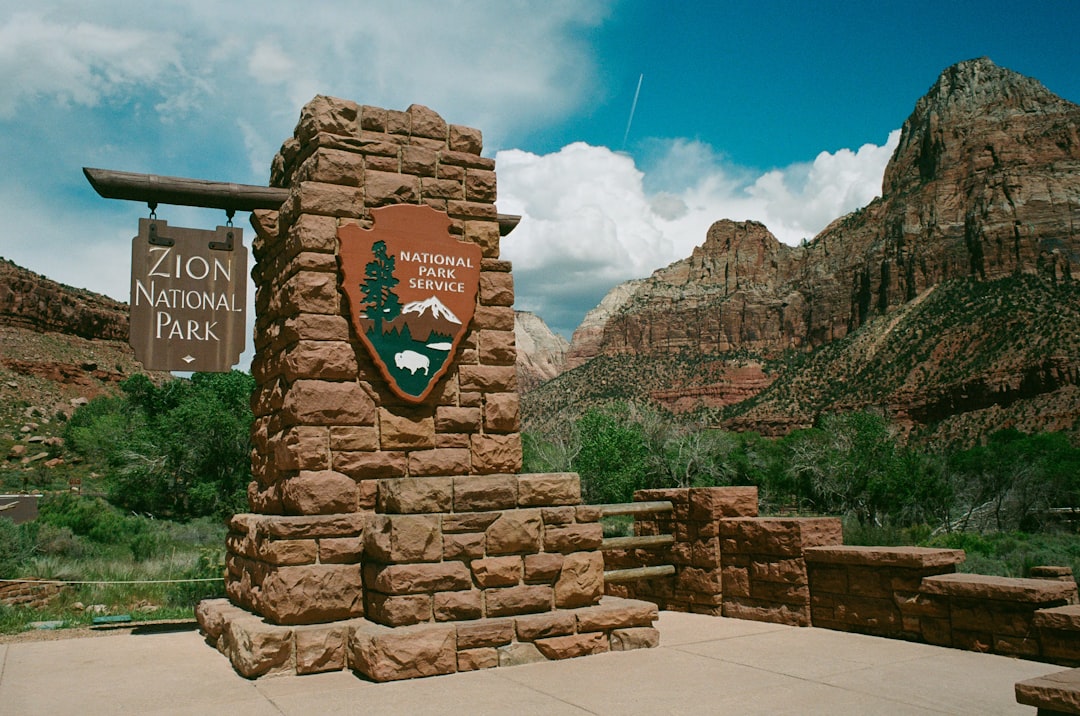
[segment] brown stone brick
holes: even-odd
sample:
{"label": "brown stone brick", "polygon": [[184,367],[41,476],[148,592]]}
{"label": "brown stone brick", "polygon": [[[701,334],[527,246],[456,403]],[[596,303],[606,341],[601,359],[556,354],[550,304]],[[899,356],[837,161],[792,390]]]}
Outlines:
{"label": "brown stone brick", "polygon": [[386,132],[386,118],[387,110],[383,108],[365,105],[359,106],[359,125],[362,129],[377,132]]}
{"label": "brown stone brick", "polygon": [[284,397],[281,417],[284,425],[372,425],[375,417],[374,402],[356,382],[334,382],[315,380],[299,380],[291,385]]}
{"label": "brown stone brick", "polygon": [[746,567],[724,566],[721,573],[722,594],[731,596],[746,597],[750,597],[750,590],[749,571]]}
{"label": "brown stone brick", "polygon": [[260,614],[277,624],[298,624],[327,622],[363,616],[363,586],[359,567],[353,565],[308,565],[280,567],[272,570],[262,582],[258,598]]}
{"label": "brown stone brick", "polygon": [[281,333],[281,338],[285,343],[289,344],[299,341],[349,341],[349,327],[345,317],[320,314],[301,314],[287,319],[282,326]]}
{"label": "brown stone brick", "polygon": [[359,131],[358,117],[360,108],[355,102],[322,95],[318,95],[302,108],[295,134],[298,140],[305,142],[324,132],[330,134],[346,136],[356,136]]}
{"label": "brown stone brick", "polygon": [[322,470],[330,468],[330,452],[328,446],[328,429],[320,426],[295,426],[284,431],[280,439],[275,442],[274,457],[277,467],[282,470]]}
{"label": "brown stone brick", "polygon": [[317,547],[315,539],[293,540],[273,540],[263,539],[258,543],[257,558],[271,565],[280,566],[314,564],[317,560]]}
{"label": "brown stone brick", "polygon": [[415,203],[420,199],[419,182],[419,177],[403,174],[375,171],[367,168],[365,174],[364,201],[366,206],[373,207],[391,204],[406,203]]}
{"label": "brown stone brick", "polygon": [[520,471],[522,462],[521,439],[518,433],[502,435],[471,435],[471,459],[473,472],[479,474],[510,473],[516,473]]}
{"label": "brown stone brick", "polygon": [[513,620],[518,638],[522,641],[534,641],[534,639],[565,635],[575,633],[576,620],[573,612],[561,610],[544,613],[517,617]]}
{"label": "brown stone brick", "polygon": [[333,466],[335,470],[346,474],[358,480],[370,480],[380,478],[390,478],[406,475],[408,462],[405,452],[389,451],[348,451],[333,453]]}
{"label": "brown stone brick", "polygon": [[306,515],[355,512],[357,508],[357,486],[355,480],[348,476],[331,470],[321,471],[302,471],[296,476],[285,480],[281,487],[281,499],[286,512],[291,514]]}
{"label": "brown stone brick", "polygon": [[425,177],[434,177],[436,169],[438,153],[433,150],[418,146],[403,146],[401,150],[401,173]]}
{"label": "brown stone brick", "polygon": [[637,627],[625,629],[614,629],[610,635],[610,651],[625,651],[643,648],[654,648],[659,646],[660,638],[659,631],[651,627]]}
{"label": "brown stone brick", "polygon": [[456,433],[478,432],[481,420],[481,412],[479,408],[448,406],[441,406],[436,409],[435,418],[435,428],[437,432]]}
{"label": "brown stone brick", "polygon": [[467,448],[436,448],[429,450],[415,450],[408,453],[409,461],[409,474],[415,476],[437,476],[456,475],[470,472],[471,451]]}
{"label": "brown stone brick", "polygon": [[[466,220],[464,224],[464,239],[481,247],[483,257],[497,259],[500,254],[500,233],[497,221],[478,221]],[[462,213],[454,213],[455,207],[466,203],[452,201],[447,203],[451,215],[467,219],[472,218]],[[482,218],[495,219],[493,210],[485,216],[480,216],[475,218]],[[468,203],[469,207],[483,207],[485,204]],[[489,204],[485,206],[493,206]]]}
{"label": "brown stone brick", "polygon": [[479,362],[486,365],[515,365],[517,353],[515,345],[515,334],[511,331],[500,331],[480,330],[478,340],[478,354]]}
{"label": "brown stone brick", "polygon": [[545,657],[552,660],[559,659],[573,658],[581,656],[608,652],[610,648],[608,638],[602,633],[587,633],[539,639],[533,642]]}
{"label": "brown stone brick", "polygon": [[400,150],[400,145],[387,145],[394,146],[395,150],[393,154],[389,154],[377,156],[369,156],[365,157],[365,172],[372,171],[396,174],[400,171],[401,163],[398,153]]}
{"label": "brown stone brick", "polygon": [[520,506],[539,506],[576,505],[581,502],[580,477],[575,473],[536,473],[519,475],[518,501]]}
{"label": "brown stone brick", "polygon": [[277,299],[283,314],[300,313],[325,314],[341,314],[341,298],[337,289],[336,277],[331,274],[311,271],[299,271],[284,283]]}
{"label": "brown stone brick", "polygon": [[520,430],[520,405],[517,393],[489,393],[486,397],[484,411],[484,430],[488,433],[512,433]]}
{"label": "brown stone brick", "polygon": [[452,151],[446,151],[441,153],[441,160],[447,163],[470,168],[475,168],[489,170],[494,170],[495,166],[494,160],[490,158],[481,156],[477,153]]}
{"label": "brown stone brick", "polygon": [[443,543],[439,517],[434,515],[381,515],[377,514],[372,516],[370,526],[365,532],[365,552],[372,558],[381,562],[396,564],[411,562],[435,562],[442,558]]}
{"label": "brown stone brick", "polygon": [[450,124],[449,128],[448,143],[451,151],[479,155],[482,150],[482,135],[480,130],[461,125]]}
{"label": "brown stone brick", "polygon": [[499,272],[481,272],[479,290],[480,304],[488,306],[513,306],[514,300],[514,288],[512,274]]}
{"label": "brown stone brick", "polygon": [[466,177],[465,188],[465,198],[470,201],[487,201],[494,202],[497,198],[497,184],[495,172],[481,169],[469,169]]}
{"label": "brown stone brick", "polygon": [[412,104],[406,111],[410,119],[410,134],[414,137],[422,137],[438,139],[444,142],[447,140],[448,125],[442,117],[432,109],[420,104]]}
{"label": "brown stone brick", "polygon": [[469,569],[463,562],[450,561],[446,562],[384,565],[372,564],[364,564],[364,578],[368,588],[389,595],[396,595],[465,590],[470,589],[472,585]]}
{"label": "brown stone brick", "polygon": [[480,647],[482,648],[467,649],[459,650],[457,654],[458,661],[457,666],[459,672],[464,672],[482,669],[499,667],[499,659],[498,650],[493,647]]}
{"label": "brown stone brick", "polygon": [[560,575],[554,586],[555,605],[559,608],[571,608],[587,606],[598,602],[604,591],[604,557],[599,551],[571,553],[565,557]]}
{"label": "brown stone brick", "polygon": [[294,181],[311,181],[352,186],[361,186],[363,179],[363,157],[356,153],[327,148],[318,148],[299,166]]}
{"label": "brown stone brick", "polygon": [[471,622],[456,624],[458,649],[468,649],[482,647],[494,647],[511,643],[514,636],[514,620],[506,618],[498,619],[481,619]]}
{"label": "brown stone brick", "polygon": [[222,640],[225,652],[233,666],[245,678],[254,678],[268,674],[285,673],[290,669],[290,659],[292,655],[293,629],[265,623],[258,618],[234,618],[226,624]]}
{"label": "brown stone brick", "polygon": [[483,532],[503,514],[499,512],[484,512],[480,513],[465,513],[444,515],[442,521],[443,531],[447,533],[458,533]]}
{"label": "brown stone brick", "polygon": [[517,480],[515,475],[464,475],[453,478],[454,511],[461,512],[514,509],[517,503]]}
{"label": "brown stone brick", "polygon": [[340,563],[351,564],[360,562],[363,552],[363,542],[361,537],[341,537],[339,538],[322,538],[318,540],[318,553],[320,563],[329,564],[336,564]]}
{"label": "brown stone brick", "polygon": [[356,377],[358,369],[354,351],[350,344],[343,342],[317,341],[300,341],[292,346],[285,352],[283,376],[290,382],[299,379],[314,378],[324,380],[346,380]]}
{"label": "brown stone brick", "polygon": [[378,449],[378,430],[373,426],[331,426],[329,430],[329,446],[332,451],[374,451]]}
{"label": "brown stone brick", "polygon": [[578,632],[603,631],[619,628],[650,626],[658,619],[658,611],[655,604],[643,601],[611,598],[603,598],[599,605],[584,608],[574,612],[578,623]]}
{"label": "brown stone brick", "polygon": [[473,326],[479,330],[487,329],[501,331],[514,331],[514,311],[512,307],[492,306],[478,306],[474,313]]}
{"label": "brown stone brick", "polygon": [[462,391],[473,391],[487,393],[500,393],[516,390],[516,367],[510,366],[462,365],[459,369],[459,379]]}
{"label": "brown stone brick", "polygon": [[545,527],[549,525],[563,525],[575,522],[576,511],[575,507],[568,506],[566,507],[549,507],[541,509],[541,515]]}
{"label": "brown stone brick", "polygon": [[553,591],[551,587],[540,585],[528,585],[486,590],[485,594],[486,608],[486,616],[491,617],[509,616],[546,611],[552,610]]}
{"label": "brown stone brick", "polygon": [[[295,189],[282,207],[282,213],[288,216],[297,216],[303,214],[312,214],[333,217],[358,217],[363,203],[364,192],[362,188],[314,181],[303,181],[296,185],[299,189]],[[369,176],[364,179],[370,183]]]}
{"label": "brown stone brick", "polygon": [[443,559],[448,560],[468,560],[483,557],[485,550],[485,536],[483,532],[471,533],[443,534]]}
{"label": "brown stone brick", "polygon": [[587,523],[583,524],[553,525],[545,525],[543,536],[544,552],[557,552],[565,554],[587,550],[595,550],[599,548],[603,539],[603,527],[598,523]]}
{"label": "brown stone brick", "polygon": [[524,556],[524,582],[529,583],[553,583],[558,577],[562,569],[564,558],[563,554],[549,553],[532,554]]}
{"label": "brown stone brick", "polygon": [[345,669],[347,629],[344,623],[337,624],[300,626],[294,628],[296,673],[300,675],[340,670]]}
{"label": "brown stone brick", "polygon": [[541,544],[541,518],[538,510],[509,510],[501,514],[486,530],[487,551],[489,555],[501,555],[539,552]]}
{"label": "brown stone brick", "polygon": [[410,477],[406,478],[379,480],[377,505],[379,512],[392,514],[448,512],[452,509],[453,487],[451,478],[423,478]]}
{"label": "brown stone brick", "polygon": [[462,167],[444,163],[440,161],[436,171],[436,176],[441,179],[446,179],[460,182],[464,182],[466,174],[466,169]]}
{"label": "brown stone brick", "polygon": [[373,591],[369,591],[366,596],[366,614],[367,618],[377,623],[393,626],[403,626],[431,621],[433,617],[432,598],[431,594],[393,595],[387,595]]}
{"label": "brown stone brick", "polygon": [[436,448],[470,448],[470,435],[465,433],[437,433],[435,437],[436,444]]}
{"label": "brown stone brick", "polygon": [[517,584],[521,581],[522,573],[522,558],[518,556],[510,556],[508,557],[494,557],[473,560],[470,565],[474,579],[479,586],[483,588],[512,586]]}
{"label": "brown stone brick", "polygon": [[379,421],[381,446],[385,450],[392,450],[434,448],[434,417],[419,411],[397,412],[380,407],[379,412]]}
{"label": "brown stone brick", "polygon": [[463,392],[458,395],[461,407],[481,407],[483,402],[483,394],[478,392]]}
{"label": "brown stone brick", "polygon": [[375,682],[380,682],[453,673],[457,670],[457,656],[454,627],[450,625],[419,625],[402,629],[380,629],[375,625],[364,625],[353,631],[350,641],[350,666]]}
{"label": "brown stone brick", "polygon": [[436,199],[440,201],[459,199],[463,196],[463,187],[461,182],[449,179],[422,178],[420,184],[421,195],[426,200]]}
{"label": "brown stone brick", "polygon": [[438,621],[448,621],[474,620],[482,618],[482,594],[480,590],[473,589],[436,593],[433,598],[434,617]]}

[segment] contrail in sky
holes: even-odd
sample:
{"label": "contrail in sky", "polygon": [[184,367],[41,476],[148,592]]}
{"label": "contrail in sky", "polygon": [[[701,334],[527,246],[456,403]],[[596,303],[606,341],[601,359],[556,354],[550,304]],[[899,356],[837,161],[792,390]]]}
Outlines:
{"label": "contrail in sky", "polygon": [[637,104],[643,79],[643,72],[639,77],[639,79],[632,104],[628,121],[622,144],[622,149],[625,149],[625,146],[633,119]]}

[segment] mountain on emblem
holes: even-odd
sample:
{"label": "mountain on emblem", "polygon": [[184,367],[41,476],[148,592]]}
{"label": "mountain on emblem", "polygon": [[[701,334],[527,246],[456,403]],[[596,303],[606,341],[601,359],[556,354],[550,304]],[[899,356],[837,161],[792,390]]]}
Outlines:
{"label": "mountain on emblem", "polygon": [[411,402],[422,402],[452,363],[452,358],[467,329],[475,308],[482,251],[478,245],[455,240],[448,233],[450,221],[446,214],[422,205],[394,205],[371,210],[375,221],[372,230],[349,224],[338,229],[343,289],[348,297],[353,326],[394,393]]}

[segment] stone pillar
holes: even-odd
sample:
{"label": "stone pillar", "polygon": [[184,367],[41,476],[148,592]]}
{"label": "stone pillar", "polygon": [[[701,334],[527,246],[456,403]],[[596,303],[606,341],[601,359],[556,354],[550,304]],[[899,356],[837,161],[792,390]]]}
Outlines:
{"label": "stone pillar", "polygon": [[[494,160],[483,157],[480,131],[448,123],[432,110],[415,104],[402,113],[320,95],[303,108],[295,132],[274,159],[270,184],[291,190],[280,210],[253,213],[256,296],[252,475],[249,514],[233,517],[228,543],[226,588],[230,603],[203,604],[198,612],[205,634],[249,677],[293,668],[297,673],[351,667],[376,680],[421,676],[537,658],[560,658],[616,648],[654,645],[652,605],[599,603],[603,588],[598,513],[581,505],[578,475],[519,475],[521,459],[511,265],[500,259]],[[380,209],[393,205],[429,206],[448,227],[449,238],[481,247],[478,287],[472,319],[462,325],[463,333],[452,349],[449,367],[428,391],[409,399],[369,354],[370,318],[352,313],[343,280],[342,235],[379,227]],[[541,628],[532,623],[542,614],[557,615],[554,624]],[[488,632],[459,626],[499,620]],[[425,356],[411,370],[428,369]]]}

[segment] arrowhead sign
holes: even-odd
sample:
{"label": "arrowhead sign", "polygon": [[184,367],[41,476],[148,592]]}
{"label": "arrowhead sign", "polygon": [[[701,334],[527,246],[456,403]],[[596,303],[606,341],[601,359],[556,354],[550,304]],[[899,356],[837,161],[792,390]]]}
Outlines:
{"label": "arrowhead sign", "polygon": [[349,300],[351,323],[394,393],[412,404],[424,402],[439,379],[447,372],[475,311],[482,251],[478,245],[459,241],[449,235],[450,220],[446,213],[422,205],[394,205],[372,209],[373,227],[368,230],[352,224],[338,228],[343,288]]}

